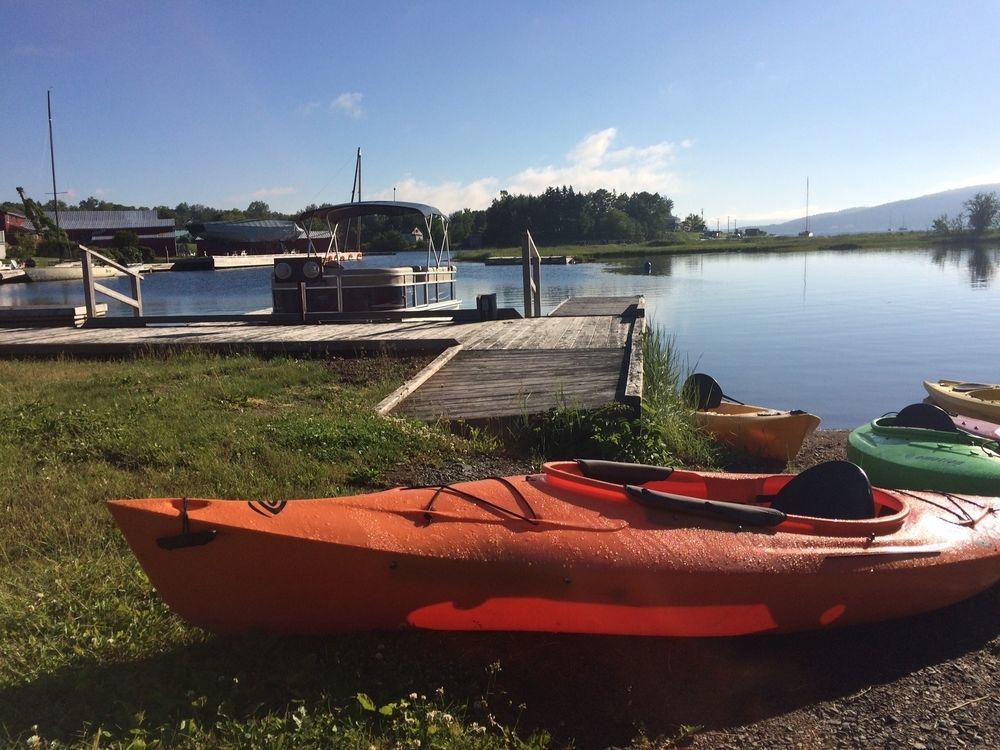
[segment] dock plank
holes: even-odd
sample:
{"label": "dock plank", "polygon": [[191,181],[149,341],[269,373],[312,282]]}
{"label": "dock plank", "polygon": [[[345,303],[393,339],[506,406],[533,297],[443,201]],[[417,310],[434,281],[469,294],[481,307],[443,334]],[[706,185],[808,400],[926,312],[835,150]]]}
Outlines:
{"label": "dock plank", "polygon": [[579,408],[594,408],[615,402],[621,386],[622,352],[618,349],[592,349],[583,351],[568,349],[540,349],[505,350],[463,350],[399,405],[395,412],[424,420],[447,418],[471,421],[536,413],[560,406]]}

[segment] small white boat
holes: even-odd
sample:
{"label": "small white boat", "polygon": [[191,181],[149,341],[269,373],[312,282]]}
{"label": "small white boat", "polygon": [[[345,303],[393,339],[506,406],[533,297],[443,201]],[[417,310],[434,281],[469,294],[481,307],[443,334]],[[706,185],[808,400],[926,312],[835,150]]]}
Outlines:
{"label": "small white boat", "polygon": [[[25,269],[29,280],[34,282],[47,281],[82,280],[83,276],[82,265],[80,261],[67,261],[48,266],[38,266]],[[93,278],[106,278],[123,275],[121,271],[109,266],[92,265]]]}
{"label": "small white boat", "polygon": [[16,260],[12,260],[8,263],[4,263],[0,264],[0,283],[7,283],[27,281],[27,277],[24,268],[20,266]]}

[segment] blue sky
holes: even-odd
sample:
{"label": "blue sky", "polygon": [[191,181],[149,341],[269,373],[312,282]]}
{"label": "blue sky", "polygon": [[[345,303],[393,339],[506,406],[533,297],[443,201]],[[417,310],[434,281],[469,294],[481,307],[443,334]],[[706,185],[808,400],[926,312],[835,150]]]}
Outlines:
{"label": "blue sky", "polygon": [[43,200],[51,189],[45,91],[52,92],[58,188],[70,204],[90,196],[127,204],[173,206],[182,201],[239,209],[258,199],[283,212],[349,199],[356,147],[364,154],[364,199],[393,198],[436,204],[446,211],[485,207],[501,191],[538,193],[550,185],[572,185],[579,190],[656,191],[673,199],[677,215],[703,211],[706,221],[747,225],[802,216],[808,175],[811,213],[877,204],[963,186],[1000,182],[1000,99],[995,92],[1000,60],[1000,2],[882,2],[710,2],[555,1],[459,2],[195,2],[0,0],[5,35],[0,50],[3,90],[0,136],[0,200],[17,200],[16,185]]}

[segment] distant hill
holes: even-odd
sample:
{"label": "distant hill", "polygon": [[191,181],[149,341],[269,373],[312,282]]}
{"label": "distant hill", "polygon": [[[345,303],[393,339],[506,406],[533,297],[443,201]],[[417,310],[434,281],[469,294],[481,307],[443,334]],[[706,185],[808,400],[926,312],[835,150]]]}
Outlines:
{"label": "distant hill", "polygon": [[[928,230],[935,219],[943,214],[953,218],[964,211],[964,203],[980,192],[1000,192],[1000,184],[989,184],[951,190],[915,198],[896,201],[872,207],[849,208],[840,211],[809,215],[809,229],[817,235],[825,235],[912,230]],[[805,216],[799,219],[772,225],[760,225],[759,228],[771,234],[784,235],[795,235],[805,229]]]}

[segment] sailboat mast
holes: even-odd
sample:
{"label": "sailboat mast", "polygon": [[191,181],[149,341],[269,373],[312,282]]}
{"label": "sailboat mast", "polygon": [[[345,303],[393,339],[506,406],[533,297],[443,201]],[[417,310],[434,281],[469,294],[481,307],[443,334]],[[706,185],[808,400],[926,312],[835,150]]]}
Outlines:
{"label": "sailboat mast", "polygon": [[51,163],[53,204],[55,217],[55,222],[57,229],[60,227],[59,221],[58,200],[58,194],[56,186],[56,177],[54,163],[54,156],[53,133],[51,105],[51,90],[47,90],[48,120],[50,148],[50,161]]}
{"label": "sailboat mast", "polygon": [[809,178],[807,175],[806,194],[806,204],[805,227],[807,234],[809,230]]}
{"label": "sailboat mast", "polygon": [[361,194],[361,150],[359,146],[357,150],[356,163],[356,168],[354,178],[354,182],[352,186],[351,203],[355,202],[355,190],[357,194],[357,200],[359,203],[362,199]]}
{"label": "sailboat mast", "polygon": [[[356,158],[356,166],[354,180],[352,187],[351,202],[355,203],[355,195],[358,202],[362,201],[361,190],[362,186],[361,169],[361,148],[358,146]],[[360,254],[361,248],[361,219],[359,216],[355,227],[356,239],[356,249]],[[345,247],[347,246],[348,238],[345,232]],[[350,221],[349,219],[346,232],[350,231]]]}

